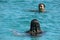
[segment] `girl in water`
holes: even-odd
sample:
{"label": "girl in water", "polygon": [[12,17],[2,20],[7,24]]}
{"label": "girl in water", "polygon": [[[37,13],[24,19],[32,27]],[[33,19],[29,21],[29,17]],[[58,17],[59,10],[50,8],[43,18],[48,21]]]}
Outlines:
{"label": "girl in water", "polygon": [[33,36],[37,36],[37,35],[42,33],[40,26],[40,25],[37,19],[33,19],[31,22],[30,26],[30,30],[25,33],[28,33]]}

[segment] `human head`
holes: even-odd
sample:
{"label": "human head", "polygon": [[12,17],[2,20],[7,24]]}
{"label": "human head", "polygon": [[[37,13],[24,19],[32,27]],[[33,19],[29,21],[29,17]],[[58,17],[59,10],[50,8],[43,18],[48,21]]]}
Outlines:
{"label": "human head", "polygon": [[40,25],[37,19],[33,19],[31,22],[30,29],[30,31],[35,30],[37,31],[37,29],[40,29]]}
{"label": "human head", "polygon": [[39,5],[39,12],[44,12],[45,6],[45,4],[41,3]]}

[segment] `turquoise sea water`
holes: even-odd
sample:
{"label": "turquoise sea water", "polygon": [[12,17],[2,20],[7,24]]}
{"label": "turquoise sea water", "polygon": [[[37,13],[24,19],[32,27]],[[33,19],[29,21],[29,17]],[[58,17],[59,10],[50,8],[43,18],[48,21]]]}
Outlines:
{"label": "turquoise sea water", "polygon": [[[60,40],[60,0],[0,0],[0,40]],[[30,23],[32,19],[36,19],[39,20],[39,21],[42,31],[45,31],[43,35],[42,33],[42,36],[36,37],[27,36],[27,34],[23,33],[28,30],[29,30],[30,26]],[[47,12],[44,13],[32,12],[29,10],[38,10],[38,4],[40,3],[44,3],[46,6],[46,8],[45,8]],[[19,32],[21,36],[17,36],[16,34],[19,34]]]}

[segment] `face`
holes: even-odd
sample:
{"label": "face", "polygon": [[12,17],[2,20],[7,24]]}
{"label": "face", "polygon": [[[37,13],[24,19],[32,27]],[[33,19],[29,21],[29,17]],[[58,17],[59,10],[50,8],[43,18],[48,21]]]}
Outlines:
{"label": "face", "polygon": [[40,6],[41,11],[42,10],[44,10],[44,5],[42,3]]}

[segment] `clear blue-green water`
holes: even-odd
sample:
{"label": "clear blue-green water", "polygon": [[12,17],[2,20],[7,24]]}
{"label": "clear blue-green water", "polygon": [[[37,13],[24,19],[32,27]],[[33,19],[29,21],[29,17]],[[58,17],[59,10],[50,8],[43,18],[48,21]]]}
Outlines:
{"label": "clear blue-green water", "polygon": [[[60,0],[0,0],[0,40],[60,40]],[[28,35],[24,32],[28,30],[29,30],[30,26],[30,23],[32,19],[36,19],[39,20],[39,21],[42,31],[45,31],[42,35],[38,37],[35,37],[27,36]],[[42,13],[34,12],[28,11],[31,10],[38,10],[38,4],[40,3],[44,3],[46,5],[45,10],[48,12]],[[14,33],[20,33],[20,36],[18,36]]]}

